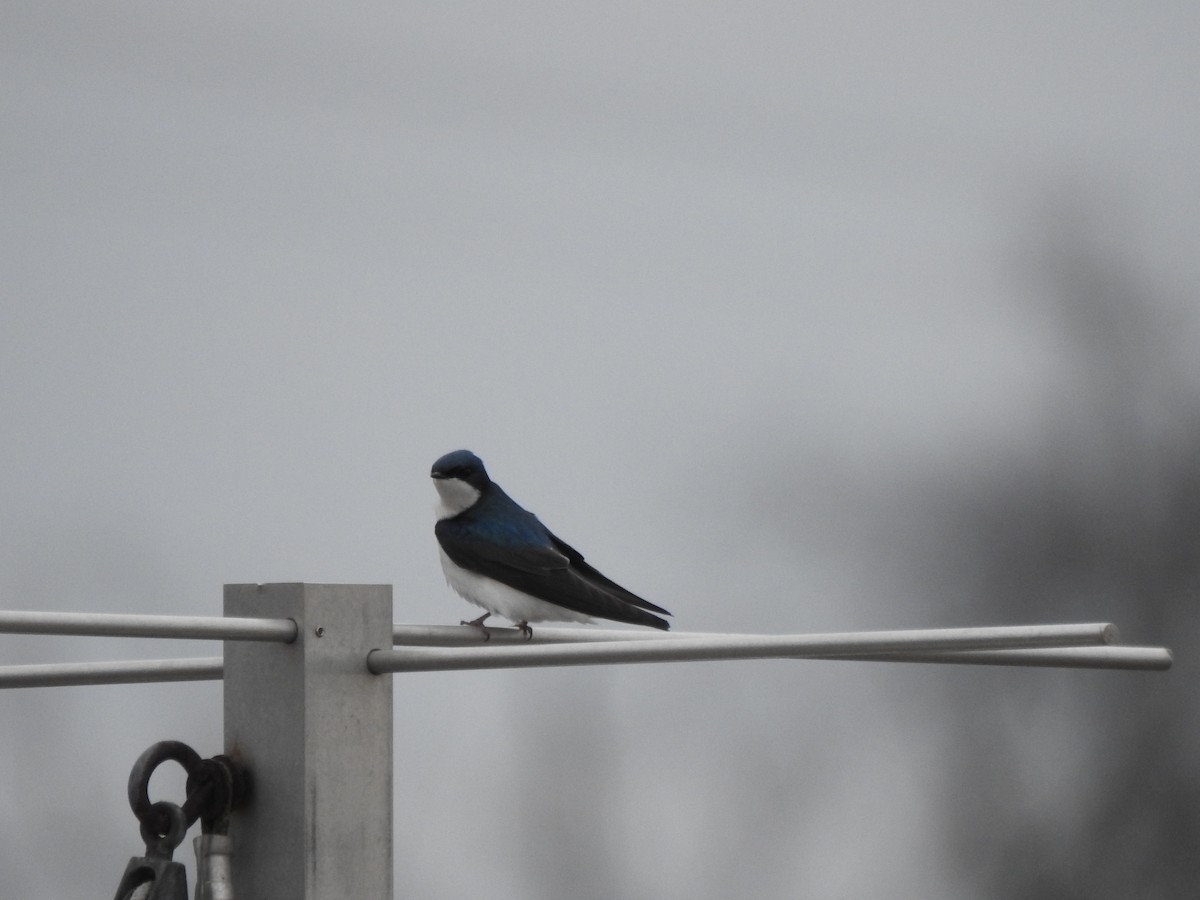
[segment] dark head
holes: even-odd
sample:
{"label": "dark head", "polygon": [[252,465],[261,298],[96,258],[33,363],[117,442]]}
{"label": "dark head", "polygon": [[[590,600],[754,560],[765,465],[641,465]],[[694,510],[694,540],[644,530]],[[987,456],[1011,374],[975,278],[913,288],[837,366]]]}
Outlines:
{"label": "dark head", "polygon": [[480,490],[487,484],[489,480],[482,460],[471,451],[463,449],[453,451],[442,456],[434,463],[431,472],[431,477],[438,480],[449,479],[457,479],[465,482]]}

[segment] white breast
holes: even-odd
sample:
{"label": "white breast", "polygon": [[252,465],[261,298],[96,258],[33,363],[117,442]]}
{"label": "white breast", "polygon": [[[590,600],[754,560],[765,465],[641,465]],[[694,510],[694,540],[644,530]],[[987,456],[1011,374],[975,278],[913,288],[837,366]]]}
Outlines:
{"label": "white breast", "polygon": [[589,622],[593,620],[589,616],[545,601],[458,566],[439,548],[441,562],[448,585],[466,600],[494,614],[515,622],[560,621]]}

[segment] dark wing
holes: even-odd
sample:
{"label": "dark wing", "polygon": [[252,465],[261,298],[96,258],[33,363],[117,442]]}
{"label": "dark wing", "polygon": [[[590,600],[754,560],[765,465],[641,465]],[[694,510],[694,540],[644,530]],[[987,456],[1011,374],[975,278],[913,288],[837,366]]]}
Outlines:
{"label": "dark wing", "polygon": [[584,556],[552,533],[547,532],[549,538],[556,550],[568,558],[571,566],[580,576],[620,597],[625,602],[639,608],[666,615],[672,615],[668,611],[627,590],[609,579],[585,561]]}
{"label": "dark wing", "polygon": [[669,615],[666,611],[620,587],[586,563],[578,552],[552,535],[535,517],[499,491],[458,516],[436,522],[435,533],[440,545],[450,559],[461,566],[540,599],[591,616],[668,630],[670,623],[643,610],[650,610]]}

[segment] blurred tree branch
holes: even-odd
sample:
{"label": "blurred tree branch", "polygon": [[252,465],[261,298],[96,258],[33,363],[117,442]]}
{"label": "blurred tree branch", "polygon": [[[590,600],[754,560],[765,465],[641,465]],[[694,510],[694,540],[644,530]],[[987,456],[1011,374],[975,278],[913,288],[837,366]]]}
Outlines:
{"label": "blurred tree branch", "polygon": [[[1200,880],[1200,773],[1195,763],[1200,746],[1200,700],[1188,678],[1198,651],[1196,590],[1200,585],[1200,396],[1189,374],[1197,330],[1184,309],[1160,295],[1119,242],[1104,234],[1111,223],[1070,202],[1053,206],[1038,232],[1042,243],[1031,265],[1045,312],[1078,376],[1053,398],[1041,450],[1022,459],[1001,459],[993,476],[937,503],[947,555],[962,561],[963,586],[943,604],[969,597],[988,621],[1059,621],[1108,617],[1122,625],[1127,639],[1167,643],[1176,651],[1176,671],[1163,678],[1071,678],[1066,693],[1044,690],[1043,680],[1017,686],[1022,714],[1014,720],[1070,732],[1064,744],[1075,755],[1054,760],[1085,793],[1081,802],[1065,803],[1021,789],[1017,746],[1030,737],[1013,727],[998,735],[994,721],[965,715],[964,750],[948,768],[948,837],[954,857],[988,896],[1075,898],[1179,897],[1193,893]],[[979,698],[959,679],[946,687],[964,712]]]}

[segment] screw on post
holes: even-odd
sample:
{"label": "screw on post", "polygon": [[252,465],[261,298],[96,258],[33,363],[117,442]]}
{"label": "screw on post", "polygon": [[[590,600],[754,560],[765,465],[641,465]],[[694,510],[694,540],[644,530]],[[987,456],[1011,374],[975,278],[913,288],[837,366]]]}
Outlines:
{"label": "screw on post", "polygon": [[[188,829],[197,819],[201,820],[204,834],[197,844],[205,837],[224,838],[232,808],[248,793],[248,779],[244,771],[226,756],[218,756],[203,761],[189,745],[176,741],[162,741],[151,746],[135,761],[128,784],[128,797],[131,808],[139,822],[140,834],[146,846],[145,856],[130,859],[114,900],[187,900],[186,872],[182,864],[172,861],[173,852],[181,843]],[[169,760],[179,763],[187,774],[186,800],[182,806],[166,801],[150,802],[149,781],[156,767]],[[205,840],[205,857],[198,856],[201,884],[197,897],[231,897],[220,885],[228,882],[227,871],[215,880],[209,872],[208,854],[217,854],[227,864],[229,852],[226,838],[214,848]]]}

